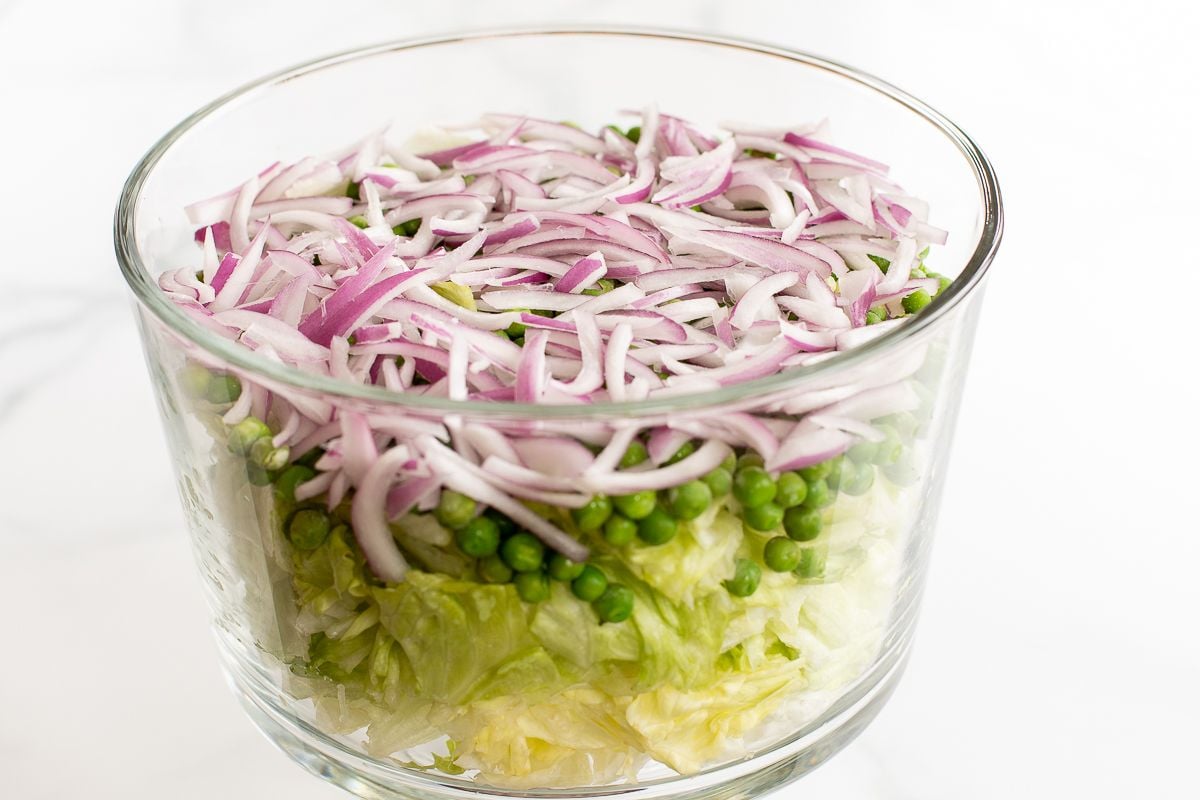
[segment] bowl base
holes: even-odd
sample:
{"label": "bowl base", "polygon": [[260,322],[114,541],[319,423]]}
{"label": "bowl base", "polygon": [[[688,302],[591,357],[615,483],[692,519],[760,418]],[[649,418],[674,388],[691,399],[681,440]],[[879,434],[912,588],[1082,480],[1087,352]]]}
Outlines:
{"label": "bowl base", "polygon": [[387,765],[363,755],[296,716],[282,710],[260,678],[237,668],[233,659],[225,658],[226,674],[246,713],[266,738],[305,770],[365,800],[498,800],[516,797],[613,797],[620,795],[622,799],[663,798],[694,800],[728,800],[765,795],[809,773],[854,740],[877,715],[897,686],[907,661],[908,649],[906,640],[879,663],[827,714],[820,725],[806,731],[804,736],[749,761],[734,762],[698,775],[644,783],[573,789],[514,790],[484,785],[453,785],[430,775]]}

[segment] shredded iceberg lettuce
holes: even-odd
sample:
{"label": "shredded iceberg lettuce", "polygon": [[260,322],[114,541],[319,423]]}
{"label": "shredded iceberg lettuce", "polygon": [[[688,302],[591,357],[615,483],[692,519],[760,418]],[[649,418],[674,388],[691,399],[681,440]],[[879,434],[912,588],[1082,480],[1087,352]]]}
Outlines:
{"label": "shredded iceberg lettuce", "polygon": [[[897,568],[904,495],[883,486],[856,500],[855,517],[830,519],[829,564],[840,569],[836,581],[805,583],[788,574],[767,573],[754,596],[736,599],[721,587],[735,555],[760,555],[765,537],[746,531],[735,515],[719,508],[692,522],[670,543],[658,548],[631,547],[597,553],[593,561],[636,593],[633,617],[621,624],[598,624],[590,607],[557,581],[542,604],[523,604],[512,584],[492,584],[414,569],[403,583],[384,587],[371,577],[355,544],[336,529],[317,550],[293,553],[290,566],[297,613],[294,625],[309,637],[307,655],[292,662],[297,693],[314,699],[321,724],[337,733],[364,735],[367,752],[413,765],[412,750],[442,742],[425,769],[467,773],[476,780],[512,787],[580,785],[634,778],[650,758],[684,774],[747,753],[766,729],[795,728],[796,698],[817,697],[854,679],[868,667],[882,639]],[[396,527],[402,546],[436,548],[437,531],[408,532]],[[810,719],[828,703],[804,706]]]}

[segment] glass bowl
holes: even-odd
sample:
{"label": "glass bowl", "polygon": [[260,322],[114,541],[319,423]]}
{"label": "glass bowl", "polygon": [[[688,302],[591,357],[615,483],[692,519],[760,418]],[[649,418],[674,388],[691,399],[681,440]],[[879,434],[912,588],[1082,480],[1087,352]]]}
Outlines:
{"label": "glass bowl", "polygon": [[[265,78],[214,101],[172,129],[136,166],[119,200],[115,233],[118,261],[131,290],[225,671],[250,716],[271,740],[307,769],[363,797],[450,798],[520,796],[728,797],[763,793],[811,770],[850,741],[876,714],[899,680],[911,641],[985,272],[999,243],[1002,209],[996,180],[984,155],[956,126],[919,101],[880,80],[814,56],[756,43],[665,31],[567,29],[479,33],[386,44],[322,59]],[[955,281],[920,314],[854,351],[700,395],[581,406],[483,403],[405,395],[299,371],[215,334],[179,310],[156,286],[156,275],[201,259],[183,207],[235,185],[264,166],[335,150],[376,128],[463,121],[490,109],[601,126],[617,111],[651,104],[709,127],[730,119],[776,127],[828,117],[838,144],[886,162],[909,192],[930,202],[932,223],[950,232],[929,263]],[[550,598],[533,604],[449,544],[454,494],[434,490],[390,529],[414,567],[403,582],[385,583],[366,567],[345,502],[330,509],[330,482],[299,499],[284,483],[335,467],[303,458],[305,431],[366,422],[387,451],[406,448],[432,465],[479,455],[444,443],[478,436],[600,451],[652,433],[711,454],[731,443],[742,467],[755,456],[740,426],[755,420],[783,434],[834,402],[850,400],[886,439],[813,464],[804,477],[807,493],[828,492],[827,506],[815,501],[795,572],[763,571],[759,590],[745,598],[731,590],[740,559],[761,564],[766,543],[783,531],[752,531],[719,503],[661,547],[608,543],[563,509],[522,503],[592,545],[592,566],[632,589],[632,617],[602,624],[564,582],[551,581]],[[309,471],[260,468],[230,445],[235,394]],[[314,507],[334,529],[315,550],[293,546],[296,513]],[[577,477],[549,463],[545,487],[568,495]],[[471,496],[475,483],[446,479],[447,486]],[[465,500],[494,505],[491,488]],[[288,432],[288,413],[308,419]]]}

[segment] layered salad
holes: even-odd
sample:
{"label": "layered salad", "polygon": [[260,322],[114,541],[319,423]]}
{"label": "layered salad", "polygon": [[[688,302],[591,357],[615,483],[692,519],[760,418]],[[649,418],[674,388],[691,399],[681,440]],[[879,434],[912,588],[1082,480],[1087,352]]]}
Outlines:
{"label": "layered salad", "polygon": [[160,287],[194,322],[272,362],[354,386],[373,386],[395,400],[353,400],[230,369],[205,352],[190,353],[173,378],[212,441],[216,515],[237,541],[235,571],[265,576],[261,588],[244,592],[263,654],[283,665],[283,688],[320,728],[383,760],[483,783],[517,787],[586,787],[670,771],[687,774],[752,754],[819,718],[876,660],[890,622],[925,465],[921,439],[932,409],[930,354],[915,346],[828,379],[705,406],[706,395],[833,358],[903,324],[949,285],[925,260],[946,234],[927,223],[928,208],[892,180],[885,165],[831,143],[826,125],[708,130],[652,108],[597,130],[515,114],[492,113],[461,127],[378,132],[340,153],[271,165],[228,192],[190,206],[199,263],[161,274]]}

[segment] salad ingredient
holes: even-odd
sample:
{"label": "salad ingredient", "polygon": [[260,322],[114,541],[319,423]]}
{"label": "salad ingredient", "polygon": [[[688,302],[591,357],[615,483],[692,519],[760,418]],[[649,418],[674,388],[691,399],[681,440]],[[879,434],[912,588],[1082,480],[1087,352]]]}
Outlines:
{"label": "salad ingredient", "polygon": [[[923,346],[803,391],[777,387],[757,405],[714,414],[590,415],[618,403],[695,395],[819,362],[885,334],[926,308],[950,284],[924,264],[930,246],[945,238],[878,163],[828,144],[821,130],[708,134],[689,122],[647,108],[638,126],[590,132],[562,123],[491,113],[460,144],[440,150],[396,151],[382,134],[333,159],[272,166],[233,192],[191,207],[203,264],[164,274],[160,285],[194,320],[277,364],[411,398],[410,406],[353,405],[211,366],[201,353],[177,377],[220,442],[221,457],[270,509],[253,522],[282,575],[274,597],[278,629],[299,642],[287,661],[329,730],[363,736],[370,753],[389,756],[445,738],[432,768],[510,786],[576,785],[633,778],[649,758],[686,773],[746,753],[775,713],[813,717],[868,665],[883,638],[887,593],[893,592],[912,490],[925,468],[917,447],[932,399],[919,384],[927,365]],[[507,411],[512,403],[579,409],[570,424]]]}
{"label": "salad ingredient", "polygon": [[598,569],[591,565],[586,565],[580,573],[571,583],[571,589],[574,595],[585,602],[591,602],[598,599],[608,587],[608,581],[604,574]]}
{"label": "salad ingredient", "polygon": [[778,536],[769,540],[764,547],[763,558],[765,565],[770,569],[777,572],[791,572],[799,566],[800,558],[800,549],[793,540],[787,537]]}
{"label": "salad ingredient", "polygon": [[726,587],[731,595],[738,597],[749,597],[757,590],[762,577],[761,570],[757,563],[749,559],[741,558],[736,562],[734,576],[725,582]]}
{"label": "salad ingredient", "polygon": [[638,536],[645,543],[649,545],[662,545],[674,538],[678,531],[679,523],[667,510],[660,506],[655,506],[649,514],[639,520],[637,524]]}

